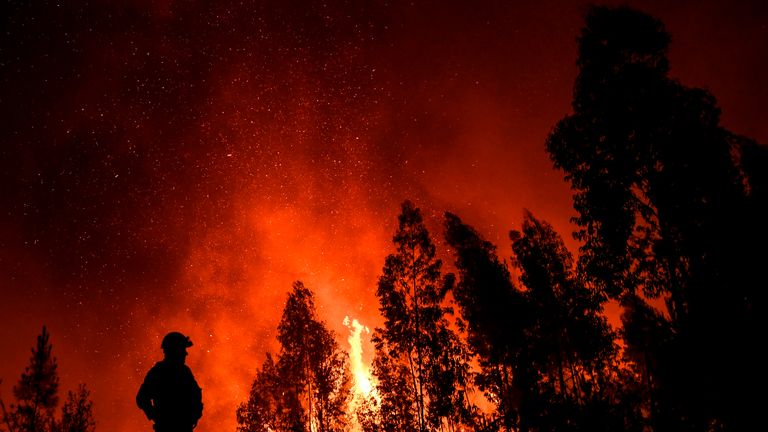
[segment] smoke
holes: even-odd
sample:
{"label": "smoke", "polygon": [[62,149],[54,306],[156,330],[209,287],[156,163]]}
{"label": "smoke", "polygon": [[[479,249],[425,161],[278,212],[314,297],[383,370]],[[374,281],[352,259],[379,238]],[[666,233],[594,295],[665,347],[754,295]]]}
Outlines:
{"label": "smoke", "polygon": [[[375,294],[376,281],[391,244],[400,202],[409,197],[421,207],[439,250],[442,211],[454,211],[507,252],[507,234],[526,207],[567,237],[572,212],[568,187],[553,169],[542,146],[548,130],[568,111],[575,69],[575,37],[581,24],[579,6],[533,2],[491,2],[480,8],[468,2],[283,2],[140,1],[91,4],[19,2],[3,15],[0,145],[0,289],[0,360],[1,395],[8,398],[43,322],[49,327],[65,391],[85,381],[92,391],[99,428],[120,432],[150,427],[132,400],[145,373],[161,357],[160,340],[168,330],[183,331],[194,340],[188,361],[203,389],[205,410],[199,431],[234,430],[236,405],[242,402],[266,352],[277,350],[275,332],[291,282],[301,280],[316,293],[319,316],[341,336],[359,331],[344,324],[344,317],[354,317],[374,329],[380,322]],[[757,96],[741,110],[760,114],[761,92],[739,92]],[[697,23],[688,10],[671,10],[670,17]],[[757,78],[765,75],[763,62],[750,69]],[[712,71],[692,60],[688,70]],[[716,70],[746,64],[735,59]],[[733,130],[764,130],[763,122],[756,125]],[[720,97],[715,76],[711,76],[712,90]],[[733,95],[723,106],[743,100]]]}

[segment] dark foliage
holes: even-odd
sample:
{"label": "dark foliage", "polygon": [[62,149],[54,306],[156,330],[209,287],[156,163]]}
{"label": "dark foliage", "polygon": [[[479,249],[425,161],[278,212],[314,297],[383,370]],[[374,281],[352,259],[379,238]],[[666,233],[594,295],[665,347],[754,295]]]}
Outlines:
{"label": "dark foliage", "polygon": [[240,405],[237,411],[238,431],[243,432],[276,431],[316,431],[329,432],[346,430],[348,422],[347,407],[350,397],[350,377],[347,354],[340,349],[333,333],[316,316],[313,293],[300,282],[296,282],[288,298],[278,330],[278,340],[282,347],[276,362],[269,353],[253,383],[248,401]]}
{"label": "dark foliage", "polygon": [[[758,389],[748,377],[760,374],[754,359],[754,340],[760,338],[755,329],[764,325],[764,297],[759,267],[748,265],[768,259],[764,245],[766,225],[754,216],[765,210],[764,184],[765,148],[722,129],[715,98],[703,89],[689,88],[668,77],[667,49],[670,39],[659,20],[628,8],[592,7],[579,40],[579,74],[574,88],[573,114],[560,121],[547,140],[547,147],[556,167],[563,169],[572,186],[579,230],[575,236],[583,242],[579,263],[585,277],[606,296],[637,306],[637,294],[666,301],[666,314],[637,324],[641,327],[658,326],[648,334],[661,334],[669,327],[669,340],[660,346],[646,344],[643,349],[652,357],[664,397],[655,398],[652,423],[659,430],[705,430],[709,428],[742,429],[751,422],[755,406],[749,395]],[[627,316],[653,318],[636,310]]]}
{"label": "dark foliage", "polygon": [[514,254],[514,264],[520,272],[520,279],[525,289],[524,294],[532,316],[525,333],[527,357],[534,377],[534,386],[527,392],[532,402],[526,415],[532,430],[589,431],[637,430],[641,427],[637,406],[631,403],[633,377],[620,366],[614,335],[602,313],[603,295],[590,288],[576,272],[573,258],[561,238],[548,223],[527,212],[521,230],[510,232]]}
{"label": "dark foliage", "polygon": [[59,382],[57,361],[52,352],[52,344],[47,329],[44,325],[41,333],[37,338],[36,344],[32,349],[30,363],[22,374],[18,383],[13,389],[16,403],[6,407],[1,399],[0,404],[3,426],[10,432],[92,432],[96,429],[92,411],[93,404],[90,398],[90,393],[84,384],[79,385],[77,392],[69,391],[63,407],[61,421],[55,417],[55,410],[59,400],[58,395]]}
{"label": "dark foliage", "polygon": [[454,251],[459,278],[453,291],[462,316],[466,322],[468,343],[478,358],[481,370],[476,377],[476,383],[496,408],[496,413],[490,420],[489,430],[500,427],[510,429],[518,425],[524,389],[530,385],[532,372],[525,361],[526,329],[533,318],[524,295],[514,286],[507,268],[496,256],[496,247],[483,239],[473,228],[463,223],[459,217],[450,213],[445,214],[445,237],[448,244]]}
{"label": "dark foliage", "polygon": [[93,403],[90,399],[90,392],[84,384],[80,384],[76,392],[68,391],[66,400],[62,409],[62,416],[61,421],[56,431],[59,432],[91,432],[95,431],[95,422],[92,411],[93,407]]}
{"label": "dark foliage", "polygon": [[381,398],[379,425],[383,430],[413,430],[422,431],[444,427],[453,428],[469,420],[469,408],[465,398],[468,384],[468,356],[463,342],[455,333],[448,320],[452,310],[444,305],[453,277],[441,277],[442,262],[435,257],[435,249],[418,208],[406,200],[398,218],[399,224],[393,239],[397,253],[387,256],[377,288],[381,311],[385,319],[384,327],[376,330],[374,337],[376,349],[373,372],[379,381],[377,389]]}
{"label": "dark foliage", "polygon": [[641,426],[634,375],[620,364],[613,335],[602,314],[602,296],[587,287],[576,272],[572,257],[559,236],[548,224],[527,214],[521,231],[512,231],[514,263],[520,275],[520,289],[515,285],[505,264],[498,259],[495,247],[452,213],[446,215],[446,240],[454,250],[460,278],[454,291],[468,329],[470,344],[481,367],[475,380],[495,407],[495,412],[476,421],[486,430],[546,431],[551,430],[639,430]]}

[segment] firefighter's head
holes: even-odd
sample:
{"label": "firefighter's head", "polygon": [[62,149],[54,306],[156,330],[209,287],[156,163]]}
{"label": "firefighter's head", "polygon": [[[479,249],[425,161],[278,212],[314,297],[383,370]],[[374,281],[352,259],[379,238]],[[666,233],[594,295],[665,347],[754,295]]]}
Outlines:
{"label": "firefighter's head", "polygon": [[193,344],[188,336],[186,336],[179,332],[170,332],[162,339],[161,347],[166,357],[167,358],[180,360],[183,362],[185,357],[187,356],[187,348],[192,346]]}

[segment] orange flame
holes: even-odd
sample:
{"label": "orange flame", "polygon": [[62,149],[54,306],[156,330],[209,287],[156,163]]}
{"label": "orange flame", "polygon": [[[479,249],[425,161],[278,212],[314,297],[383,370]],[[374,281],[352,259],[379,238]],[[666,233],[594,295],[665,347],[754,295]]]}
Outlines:
{"label": "orange flame", "polygon": [[374,389],[369,366],[365,364],[363,358],[362,335],[363,331],[368,335],[370,332],[369,328],[363,325],[356,319],[350,319],[349,316],[345,316],[343,324],[349,328],[350,332],[348,340],[350,347],[349,353],[350,357],[350,366],[354,381],[354,391],[357,397],[361,397],[365,398],[371,395]]}

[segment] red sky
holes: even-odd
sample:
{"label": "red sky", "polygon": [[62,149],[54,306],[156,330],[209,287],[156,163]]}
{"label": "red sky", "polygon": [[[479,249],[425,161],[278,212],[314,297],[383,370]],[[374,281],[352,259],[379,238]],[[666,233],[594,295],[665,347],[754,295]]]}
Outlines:
{"label": "red sky", "polygon": [[[43,323],[50,327],[64,392],[85,381],[92,390],[99,429],[119,432],[150,429],[132,400],[145,371],[160,358],[159,339],[170,329],[190,334],[194,342],[188,361],[204,390],[205,413],[198,431],[234,430],[234,414],[267,350],[275,350],[275,329],[291,282],[299,279],[316,292],[319,313],[345,344],[348,330],[341,322],[348,315],[371,327],[379,324],[374,284],[391,246],[400,201],[409,197],[422,208],[439,248],[444,250],[439,223],[445,209],[456,213],[498,245],[501,257],[511,254],[506,233],[520,221],[523,207],[549,222],[569,240],[570,192],[544,151],[544,141],[553,124],[569,112],[572,84],[576,75],[576,41],[586,2],[415,2],[337,1],[290,7],[277,0],[242,6],[219,1],[214,9],[193,1],[144,2],[16,6],[2,19],[6,34],[0,40],[0,138],[0,290],[0,395],[7,403]],[[760,2],[690,1],[636,1],[628,4],[661,18],[671,35],[672,75],[687,85],[710,88],[722,106],[724,127],[768,143],[765,103],[768,98],[768,9]]]}

